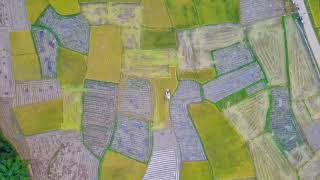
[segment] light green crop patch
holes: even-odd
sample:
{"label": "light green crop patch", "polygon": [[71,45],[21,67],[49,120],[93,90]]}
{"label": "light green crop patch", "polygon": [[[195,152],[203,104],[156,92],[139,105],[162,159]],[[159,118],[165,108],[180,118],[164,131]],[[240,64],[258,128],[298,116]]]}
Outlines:
{"label": "light green crop patch", "polygon": [[196,11],[196,8],[194,7],[193,0],[178,0],[180,1],[174,0],[166,0],[166,3],[170,17],[174,27],[179,28],[188,28],[197,26],[199,24],[198,19],[198,15]]}
{"label": "light green crop patch", "polygon": [[15,80],[20,81],[36,80],[40,80],[41,78],[40,66],[38,58],[39,57],[35,54],[28,54],[24,55],[20,55],[12,56],[13,71],[14,73]]}
{"label": "light green crop patch", "polygon": [[67,87],[75,87],[82,86],[86,74],[87,68],[86,60],[86,56],[83,55],[77,52],[67,49],[63,48],[59,48],[58,50],[57,67],[57,76],[62,86]]}
{"label": "light green crop patch", "polygon": [[239,10],[240,8],[240,4],[239,0],[194,0],[194,3],[198,13],[199,17],[199,24],[203,25],[211,24],[215,24],[228,23],[226,22],[232,23],[236,23],[240,21],[240,14]]}
{"label": "light green crop patch", "polygon": [[38,18],[44,10],[48,7],[49,3],[49,1],[47,0],[26,0],[26,8],[29,20],[30,20],[32,24],[35,23]]}
{"label": "light green crop patch", "polygon": [[316,28],[320,27],[320,1],[318,0],[307,0],[309,9],[310,9],[312,16],[312,18],[314,22],[314,24]]}
{"label": "light green crop patch", "polygon": [[204,148],[207,153],[208,160],[212,164],[214,176],[218,179],[238,179],[255,178],[255,171],[252,160],[250,156],[250,152],[244,140],[237,133],[237,132],[229,123],[222,112],[220,112],[216,106],[208,101],[204,101],[204,102],[196,104],[191,104],[189,107],[189,111],[191,116],[198,131],[204,146]]}
{"label": "light green crop patch", "polygon": [[73,130],[80,131],[81,127],[82,114],[83,112],[82,95],[83,89],[76,90],[68,89],[63,89],[63,122],[61,126],[61,129],[66,130]]}
{"label": "light green crop patch", "polygon": [[60,129],[62,121],[63,121],[63,104],[62,99],[58,99],[56,100],[52,100],[47,102],[41,103],[30,104],[22,106],[16,107],[13,110],[15,116],[21,129],[23,134],[27,136],[33,135],[50,131]]}
{"label": "light green crop patch", "polygon": [[206,161],[196,161],[194,162],[184,162],[182,163],[181,176],[181,180],[212,180],[212,174],[209,163]]}
{"label": "light green crop patch", "polygon": [[171,31],[159,31],[147,30],[143,30],[141,36],[141,48],[144,49],[150,50],[151,49],[160,49],[173,48],[175,49],[177,45],[176,44],[177,39],[176,38],[175,32]]}

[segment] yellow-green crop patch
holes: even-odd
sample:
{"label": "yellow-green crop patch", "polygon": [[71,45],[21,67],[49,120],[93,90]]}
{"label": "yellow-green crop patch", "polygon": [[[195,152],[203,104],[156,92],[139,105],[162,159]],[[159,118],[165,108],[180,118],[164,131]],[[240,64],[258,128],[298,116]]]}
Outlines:
{"label": "yellow-green crop patch", "polygon": [[109,2],[116,3],[140,3],[140,0],[108,0]]}
{"label": "yellow-green crop patch", "polygon": [[86,77],[88,79],[110,82],[119,83],[120,79],[122,59],[122,42],[120,30],[119,26],[111,25],[106,25],[104,26],[92,26],[91,29],[90,44],[90,48],[88,58],[88,71]]}
{"label": "yellow-green crop patch", "polygon": [[160,31],[148,30],[146,29],[142,31],[141,36],[141,48],[144,49],[160,49],[173,48],[175,49],[177,45],[176,44],[177,39],[174,31]]}
{"label": "yellow-green crop patch", "polygon": [[199,24],[198,19],[198,15],[196,11],[196,9],[193,3],[193,0],[166,0],[166,3],[170,17],[174,27],[179,28],[188,28],[197,26]]}
{"label": "yellow-green crop patch", "polygon": [[30,104],[22,106],[16,107],[13,110],[15,116],[21,129],[23,134],[27,136],[46,132],[54,130],[60,129],[62,121],[63,121],[63,101],[60,99],[56,99],[58,100],[53,100],[41,103]]}
{"label": "yellow-green crop patch", "polygon": [[75,89],[77,90],[69,89],[63,89],[63,122],[61,126],[61,129],[66,130],[73,130],[80,131],[81,127],[82,113],[83,108],[82,103],[82,95],[83,89]]}
{"label": "yellow-green crop patch", "polygon": [[189,111],[192,118],[201,138],[210,163],[212,164],[214,176],[218,179],[236,179],[255,178],[255,172],[249,150],[244,140],[238,135],[236,131],[229,123],[222,112],[220,112],[216,106],[209,102],[205,101],[198,104],[191,104],[189,107]]}
{"label": "yellow-green crop patch", "polygon": [[309,6],[308,6],[311,12],[315,27],[317,28],[320,27],[320,1],[318,0],[307,0]]}
{"label": "yellow-green crop patch", "polygon": [[16,55],[31,54],[36,52],[33,41],[31,31],[13,31],[15,32],[10,32],[10,37],[11,51],[12,55]]}
{"label": "yellow-green crop patch", "polygon": [[209,163],[206,161],[196,161],[194,162],[184,162],[182,163],[181,174],[181,180],[212,180],[212,174]]}
{"label": "yellow-green crop patch", "polygon": [[111,151],[107,151],[104,156],[100,164],[100,175],[99,179],[102,180],[137,180],[142,179],[146,171],[147,167],[147,165],[134,160],[115,152]]}
{"label": "yellow-green crop patch", "polygon": [[218,24],[230,22],[231,23],[235,23],[240,21],[240,14],[239,10],[240,8],[240,4],[239,0],[194,0],[194,3],[198,13],[199,17],[199,24]]}
{"label": "yellow-green crop patch", "polygon": [[148,27],[158,29],[166,29],[171,28],[171,23],[166,7],[165,0],[142,0],[141,5],[142,3],[143,9],[143,24]]}
{"label": "yellow-green crop patch", "polygon": [[86,61],[86,57],[83,55],[77,52],[67,49],[63,48],[59,48],[58,50],[57,67],[57,76],[62,86],[80,86],[83,84],[86,73],[87,68]]}
{"label": "yellow-green crop patch", "polygon": [[40,66],[39,62],[38,57],[36,54],[27,54],[23,55],[18,55],[12,56],[13,71],[14,73],[15,80],[20,81],[36,80],[40,80],[41,78]]}
{"label": "yellow-green crop patch", "polygon": [[44,10],[48,7],[49,3],[49,1],[47,0],[26,0],[26,8],[29,20],[32,22],[30,23],[35,23],[38,18]]}
{"label": "yellow-green crop patch", "polygon": [[178,79],[181,80],[192,80],[196,81],[201,84],[204,84],[211,80],[213,80],[216,76],[216,72],[214,68],[209,68],[211,69],[205,69],[197,71],[196,70],[192,71],[178,71]]}
{"label": "yellow-green crop patch", "polygon": [[79,0],[79,3],[106,3],[110,0]]}
{"label": "yellow-green crop patch", "polygon": [[64,0],[49,0],[49,1],[51,5],[55,10],[55,11],[61,15],[71,15],[80,13],[80,6],[78,0],[68,0],[67,2]]}

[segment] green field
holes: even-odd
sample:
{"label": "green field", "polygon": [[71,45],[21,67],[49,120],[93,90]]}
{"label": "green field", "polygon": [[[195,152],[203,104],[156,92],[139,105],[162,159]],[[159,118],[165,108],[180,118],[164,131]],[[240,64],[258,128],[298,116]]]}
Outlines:
{"label": "green field", "polygon": [[166,0],[166,2],[169,14],[170,17],[174,27],[179,28],[188,28],[197,26],[199,24],[198,20],[198,16],[196,10],[195,6],[194,8],[193,0],[178,0],[180,1],[174,0]]}
{"label": "green field", "polygon": [[83,55],[77,52],[67,49],[63,48],[59,48],[58,50],[57,67],[57,76],[62,86],[80,86],[83,84],[87,69],[86,61],[86,57]]}
{"label": "green field", "polygon": [[174,50],[177,46],[176,42],[177,42],[176,36],[175,32],[171,31],[159,31],[147,30],[143,30],[141,34],[141,48],[149,50],[150,49],[159,49],[174,48]]}
{"label": "green field", "polygon": [[13,110],[15,117],[16,118],[21,129],[23,134],[27,136],[46,132],[54,130],[60,129],[62,121],[63,121],[63,102],[61,99],[57,99],[42,103],[38,103],[32,104],[16,107]]}
{"label": "green field", "polygon": [[320,27],[320,1],[318,0],[307,0],[309,9],[311,11],[312,17],[314,24],[315,27],[318,28]]}
{"label": "green field", "polygon": [[245,89],[243,89],[239,91],[235,93],[234,93],[231,95],[224,98],[217,102],[216,101],[216,105],[220,110],[225,109],[243,100],[248,97],[248,95]]}
{"label": "green field", "polygon": [[101,162],[100,163],[100,170],[99,179],[102,180],[137,180],[142,179],[146,171],[147,167],[147,165],[134,160],[115,152],[111,151],[107,151],[104,156]]}
{"label": "green field", "polygon": [[197,161],[195,162],[184,162],[182,163],[181,172],[181,180],[212,180],[212,174],[209,163],[206,161]]}
{"label": "green field", "polygon": [[220,112],[216,106],[206,101],[198,104],[191,104],[189,107],[189,111],[191,116],[198,131],[208,157],[209,162],[212,164],[214,176],[218,179],[236,179],[255,178],[255,172],[252,160],[250,156],[250,152],[244,140],[240,137],[236,131],[229,123],[222,112]]}
{"label": "green field", "polygon": [[178,79],[181,80],[192,80],[196,81],[201,84],[204,84],[211,80],[213,80],[216,76],[216,72],[214,68],[209,68],[211,69],[204,69],[199,71],[193,70],[195,71],[178,71]]}
{"label": "green field", "polygon": [[15,80],[20,81],[36,80],[40,80],[41,78],[41,73],[40,66],[38,58],[39,57],[35,54],[26,54],[24,55],[20,55],[12,56],[12,61],[13,69]]}
{"label": "green field", "polygon": [[194,0],[195,6],[197,10],[199,17],[199,24],[203,25],[208,24],[217,24],[230,22],[231,23],[238,23],[240,20],[240,4],[239,0]]}
{"label": "green field", "polygon": [[80,131],[81,127],[82,113],[83,108],[82,99],[82,94],[84,90],[79,88],[80,89],[63,89],[63,122],[61,125],[61,129],[64,130],[73,130]]}

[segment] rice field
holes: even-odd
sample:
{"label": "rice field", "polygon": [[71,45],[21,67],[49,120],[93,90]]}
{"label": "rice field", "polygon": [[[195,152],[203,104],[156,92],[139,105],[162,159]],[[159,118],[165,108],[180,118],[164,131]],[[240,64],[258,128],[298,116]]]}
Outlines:
{"label": "rice field", "polygon": [[31,54],[35,54],[35,48],[33,42],[31,31],[27,30],[29,31],[16,31],[10,32],[10,38],[11,52],[13,56],[20,55]]}
{"label": "rice field", "polygon": [[156,29],[167,29],[171,28],[171,21],[169,16],[167,12],[166,4],[165,3],[166,0],[142,0],[141,2],[143,9],[143,24],[144,26]]}
{"label": "rice field", "polygon": [[293,99],[301,100],[311,96],[315,94],[319,91],[319,81],[312,63],[311,58],[305,45],[304,44],[302,37],[299,31],[298,27],[291,16],[285,18],[285,22],[287,35],[288,56],[290,83],[291,81],[291,91]]}
{"label": "rice field", "polygon": [[178,69],[177,76],[180,81],[181,80],[193,80],[201,84],[204,84],[212,80],[216,77],[216,71],[212,66],[212,68],[200,70],[198,71],[179,71]]}
{"label": "rice field", "polygon": [[64,0],[47,0],[51,3],[50,4],[59,14],[64,15],[72,15],[80,13],[80,8],[78,0],[69,0],[67,4]]}
{"label": "rice field", "polygon": [[21,81],[40,80],[41,78],[41,70],[39,62],[38,57],[35,53],[31,54],[27,54],[19,55],[12,56],[12,60],[13,70],[14,77],[16,81]]}
{"label": "rice field", "polygon": [[272,179],[291,180],[298,179],[297,175],[295,171],[289,162],[280,151],[273,140],[271,134],[263,134],[249,142],[249,144],[252,156],[256,171],[257,179]]}
{"label": "rice field", "polygon": [[[122,44],[120,30],[119,26],[111,25],[106,25],[104,26],[92,26],[91,28],[90,45],[90,49],[88,57],[88,70],[86,76],[87,79],[89,79],[108,82],[119,83],[122,63]],[[108,41],[111,39],[113,41]]]}
{"label": "rice field", "polygon": [[248,34],[249,41],[254,51],[258,58],[256,59],[261,63],[266,75],[266,76],[270,85],[279,85],[287,83],[286,62],[285,47],[285,39],[283,31],[284,31],[282,27],[281,18],[275,18],[257,23],[249,27]]}
{"label": "rice field", "polygon": [[176,49],[176,33],[173,31],[159,31],[153,30],[143,29],[141,33],[141,39],[140,41],[141,45],[141,49],[170,49],[168,48]]}
{"label": "rice field", "polygon": [[87,60],[85,56],[77,52],[67,49],[63,48],[59,48],[58,50],[57,69],[57,77],[60,82],[62,87],[77,87],[82,85],[83,84],[87,69]]}
{"label": "rice field", "polygon": [[189,28],[197,26],[199,23],[198,17],[195,6],[194,7],[193,0],[178,0],[180,1],[172,0],[166,0],[166,4],[170,18],[171,18],[172,24],[175,28]]}
{"label": "rice field", "polygon": [[196,104],[191,104],[189,107],[189,111],[195,125],[198,131],[206,152],[209,161],[213,168],[214,176],[219,179],[236,179],[255,178],[255,172],[249,149],[244,140],[238,135],[236,131],[231,125],[226,118],[223,113],[219,111],[215,105],[206,101]]}
{"label": "rice field", "polygon": [[101,162],[100,163],[100,168],[99,179],[102,180],[110,179],[119,180],[125,180],[142,179],[147,168],[147,165],[134,160],[115,152],[108,150],[105,154]]}
{"label": "rice field", "polygon": [[32,24],[35,23],[43,11],[48,7],[49,3],[49,1],[47,0],[27,0],[25,1],[26,5],[26,8],[29,20]]}
{"label": "rice field", "polygon": [[253,96],[248,98],[237,104],[226,109],[224,112],[225,115],[229,121],[233,126],[245,140],[249,140],[254,138],[263,131],[265,126],[267,113],[269,106],[269,97],[267,91],[263,91]]}
{"label": "rice field", "polygon": [[61,125],[61,129],[64,130],[74,130],[79,132],[81,128],[81,122],[83,110],[82,107],[82,92],[80,91],[76,91],[65,89],[64,89],[62,93],[63,95],[63,122]]}
{"label": "rice field", "polygon": [[205,161],[199,161],[195,162],[183,162],[181,168],[181,180],[212,180],[212,171],[209,162]]}
{"label": "rice field", "polygon": [[61,99],[58,99],[49,101],[46,102],[33,104],[16,107],[13,110],[15,117],[17,120],[22,131],[22,133],[26,136],[42,133],[54,130],[60,129],[62,121],[63,121],[63,103]]}

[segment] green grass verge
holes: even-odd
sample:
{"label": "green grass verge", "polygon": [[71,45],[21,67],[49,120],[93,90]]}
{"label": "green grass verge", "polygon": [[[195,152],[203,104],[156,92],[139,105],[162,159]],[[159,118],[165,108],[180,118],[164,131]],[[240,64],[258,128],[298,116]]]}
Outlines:
{"label": "green grass verge", "polygon": [[41,79],[41,71],[39,62],[38,57],[36,54],[26,54],[24,55],[20,55],[12,56],[13,71],[14,73],[15,80],[20,81],[39,80]]}
{"label": "green grass verge", "polygon": [[147,167],[147,165],[134,160],[115,152],[108,150],[105,154],[101,162],[100,167],[100,174],[101,172],[99,179],[102,180],[137,180],[142,179],[146,171]]}
{"label": "green grass verge", "polygon": [[181,171],[181,175],[180,179],[183,180],[212,180],[212,176],[210,166],[208,162],[206,161],[197,161],[193,162],[183,162],[182,165]]}
{"label": "green grass verge", "polygon": [[57,76],[62,86],[69,87],[73,87],[82,86],[86,73],[87,68],[86,61],[86,57],[83,55],[77,52],[67,49],[63,48],[59,48],[58,50],[57,67]]}
{"label": "green grass verge", "polygon": [[13,112],[24,135],[28,136],[46,132],[54,130],[60,129],[62,121],[63,121],[63,102],[60,98],[56,100],[52,100],[47,102],[41,103],[30,104],[13,108]]}
{"label": "green grass verge", "polygon": [[148,30],[144,29],[146,30],[142,30],[140,44],[141,42],[141,48],[144,49],[148,50],[153,49],[161,49],[172,48],[176,48],[177,44],[176,43],[177,39],[176,38],[175,32],[171,31],[158,31]]}
{"label": "green grass verge", "polygon": [[236,130],[230,125],[228,121],[215,105],[207,101],[197,104],[191,104],[189,107],[189,111],[192,118],[201,138],[209,161],[213,168],[214,176],[218,179],[236,179],[255,178],[255,172],[251,157],[250,156],[250,152],[244,140],[238,135]]}

